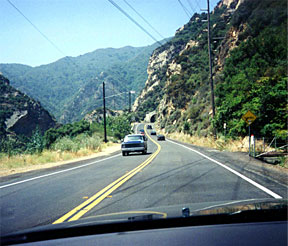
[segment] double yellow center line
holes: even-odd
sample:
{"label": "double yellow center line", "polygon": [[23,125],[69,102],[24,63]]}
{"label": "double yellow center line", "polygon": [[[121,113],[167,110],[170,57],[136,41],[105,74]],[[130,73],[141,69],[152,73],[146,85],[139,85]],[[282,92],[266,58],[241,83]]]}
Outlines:
{"label": "double yellow center line", "polygon": [[145,167],[152,162],[152,161],[159,153],[161,149],[161,146],[147,134],[146,127],[146,125],[144,129],[146,134],[151,141],[157,145],[157,150],[151,155],[145,161],[135,168],[129,172],[119,178],[101,190],[81,204],[67,213],[63,216],[56,220],[53,224],[56,224],[69,221],[73,221],[77,220],[97,205],[114,191],[140,171]]}

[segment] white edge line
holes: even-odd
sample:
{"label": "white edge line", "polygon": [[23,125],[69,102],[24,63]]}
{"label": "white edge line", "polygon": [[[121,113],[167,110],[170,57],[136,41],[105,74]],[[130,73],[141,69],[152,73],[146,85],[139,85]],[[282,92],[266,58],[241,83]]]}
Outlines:
{"label": "white edge line", "polygon": [[82,168],[87,166],[92,165],[99,162],[114,158],[120,155],[121,154],[119,154],[103,159],[89,163],[79,166],[63,170],[47,174],[35,177],[12,183],[1,186],[0,185],[0,189],[6,188],[12,186],[23,183],[31,181],[42,178],[54,175],[61,173],[66,172],[77,169]]}
{"label": "white edge line", "polygon": [[167,141],[172,143],[183,147],[198,154],[211,161],[217,164],[231,172],[243,179],[250,183],[251,184],[260,189],[271,196],[276,199],[282,199],[282,197],[265,187],[259,184],[247,177],[229,167],[205,155],[198,151],[181,144],[175,142],[167,139]]}

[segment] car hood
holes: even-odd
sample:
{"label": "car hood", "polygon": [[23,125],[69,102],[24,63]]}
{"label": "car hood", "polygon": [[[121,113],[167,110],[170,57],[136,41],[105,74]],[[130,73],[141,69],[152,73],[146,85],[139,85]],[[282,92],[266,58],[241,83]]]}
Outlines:
{"label": "car hood", "polygon": [[185,204],[145,209],[141,209],[111,213],[83,218],[76,221],[60,223],[61,224],[53,224],[41,226],[11,234],[12,237],[24,235],[28,233],[33,233],[49,231],[56,231],[60,229],[65,229],[81,227],[86,227],[98,225],[110,225],[116,223],[122,223],[142,221],[148,221],[188,217],[190,218],[202,216],[217,215],[233,215],[247,211],[258,211],[285,210],[287,214],[287,200],[281,199],[250,199],[248,200],[226,201],[212,202]]}
{"label": "car hood", "polygon": [[[96,222],[101,223],[117,221],[129,221],[144,220],[163,219],[185,217],[189,217],[204,215],[234,214],[246,211],[261,210],[270,210],[287,209],[287,200],[283,199],[249,199],[247,200],[225,201],[185,204],[169,206],[157,207],[146,209],[135,210],[119,212],[93,216],[91,216],[81,220],[81,223],[88,222]],[[189,211],[189,215],[185,214],[185,211]]]}

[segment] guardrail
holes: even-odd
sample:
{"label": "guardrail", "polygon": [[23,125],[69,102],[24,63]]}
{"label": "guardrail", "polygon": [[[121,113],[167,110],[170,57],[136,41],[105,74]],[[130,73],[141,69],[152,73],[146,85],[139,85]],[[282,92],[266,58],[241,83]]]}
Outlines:
{"label": "guardrail", "polygon": [[266,137],[259,138],[252,136],[251,139],[250,152],[250,156],[261,159],[268,158],[276,158],[288,155],[288,148],[287,139],[284,140],[280,138],[275,137],[273,138],[264,138]]}

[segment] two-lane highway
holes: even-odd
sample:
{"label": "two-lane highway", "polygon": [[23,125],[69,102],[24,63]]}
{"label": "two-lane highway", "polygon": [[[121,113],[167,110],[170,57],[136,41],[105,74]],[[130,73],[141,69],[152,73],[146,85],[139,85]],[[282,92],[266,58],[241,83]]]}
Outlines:
{"label": "two-lane highway", "polygon": [[[278,198],[285,196],[286,188],[282,186],[277,187],[277,191],[269,189],[264,181],[260,184],[236,171],[202,154],[171,141],[157,141],[155,136],[149,136],[148,147],[148,155],[134,154],[124,157],[117,153],[112,156],[76,165],[71,168],[66,167],[60,171],[44,170],[42,174],[33,175],[27,179],[20,177],[16,180],[0,182],[1,230],[2,235],[19,230],[46,224],[59,223],[97,215],[133,210],[138,210],[173,205],[197,204],[204,202],[214,202],[264,198]],[[144,124],[139,124],[136,130],[144,128]]]}
{"label": "two-lane highway", "polygon": [[[43,171],[42,175],[37,172],[36,176],[29,176],[29,178],[18,178],[15,180],[7,182],[1,182],[0,187],[1,228],[1,235],[36,226],[54,223],[70,211],[74,209],[106,187],[136,168],[150,158],[157,149],[156,145],[149,142],[147,155],[133,154],[127,158],[123,157],[118,153],[116,155],[96,161],[88,161],[72,168],[66,167],[60,171]],[[110,199],[109,194],[106,199]]]}

